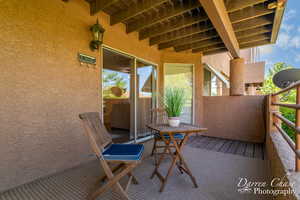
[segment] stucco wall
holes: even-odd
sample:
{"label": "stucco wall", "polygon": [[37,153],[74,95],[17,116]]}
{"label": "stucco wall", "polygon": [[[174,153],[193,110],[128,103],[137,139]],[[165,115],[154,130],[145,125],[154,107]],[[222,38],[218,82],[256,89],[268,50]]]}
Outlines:
{"label": "stucco wall", "polygon": [[[66,3],[60,0],[47,1],[43,0],[5,0],[0,2],[0,55],[1,61],[0,92],[1,96],[0,113],[1,130],[0,135],[0,191],[16,186],[35,179],[79,164],[91,159],[89,147],[78,118],[78,112],[99,111],[100,105],[100,54],[89,49],[89,43],[92,37],[88,27],[96,22],[96,16],[90,17],[88,3],[82,0],[73,0]],[[106,29],[104,40],[107,45],[138,56],[156,63],[160,65],[160,52],[154,47],[149,47],[147,41],[138,41],[137,34],[126,34],[124,26],[120,24],[113,27],[108,27],[109,17],[104,14],[100,14],[99,19]],[[77,59],[78,52],[97,57],[98,64],[96,69],[80,65]]]}
{"label": "stucco wall", "polygon": [[[230,68],[230,60],[232,59],[229,53],[225,52],[226,53],[221,53],[213,55],[203,56],[203,63],[206,63],[213,67],[215,69],[226,74],[228,76],[229,76]],[[251,63],[251,49],[242,49],[244,50],[240,50],[240,57],[245,59],[245,63]]]}
{"label": "stucco wall", "polygon": [[207,136],[210,136],[236,140],[246,141],[253,142],[264,142],[265,136],[265,132],[264,105],[265,103],[264,96],[218,96],[214,97],[203,97],[204,113],[204,126],[208,128]]}
{"label": "stucco wall", "polygon": [[264,79],[265,69],[265,62],[256,62],[258,63],[253,63],[245,64],[245,83],[263,83]]}

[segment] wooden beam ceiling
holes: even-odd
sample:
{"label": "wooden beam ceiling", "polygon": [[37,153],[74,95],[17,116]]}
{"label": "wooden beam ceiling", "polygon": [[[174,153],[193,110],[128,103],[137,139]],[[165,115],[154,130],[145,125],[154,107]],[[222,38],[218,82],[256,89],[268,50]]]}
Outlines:
{"label": "wooden beam ceiling", "polygon": [[[243,10],[243,12],[246,16],[246,18],[239,14],[235,14],[236,12],[231,13],[230,16],[234,16],[233,19],[232,23],[233,25],[233,29],[236,31],[246,30],[250,28],[256,27],[263,26],[267,24],[272,24],[272,20],[271,17],[262,17],[261,18],[262,14],[260,11],[256,12],[250,8],[247,8]],[[189,27],[185,29],[182,29],[174,33],[175,37],[173,38],[171,34],[164,34],[154,37],[150,38],[150,45],[152,45],[169,42],[173,40],[177,40],[188,36],[191,35],[214,29],[214,28],[211,23],[206,25],[203,25],[198,27],[198,29],[195,25],[194,27]],[[159,49],[167,48],[172,47],[167,45],[163,44],[165,45],[160,45]],[[270,13],[274,12],[274,10],[265,11],[266,16]]]}
{"label": "wooden beam ceiling", "polygon": [[200,42],[193,43],[179,46],[174,47],[174,48],[176,52],[185,51],[189,49],[191,49],[196,48],[196,49],[200,48],[204,48],[208,46],[219,44],[223,44],[223,40],[222,42],[221,38],[217,37],[217,38],[205,40]]}
{"label": "wooden beam ceiling", "polygon": [[238,38],[243,38],[252,36],[261,34],[268,33],[272,31],[272,27],[270,25],[266,25],[268,26],[256,27],[255,28],[243,31],[236,32],[237,39]]}
{"label": "wooden beam ceiling", "polygon": [[270,39],[265,39],[267,40],[257,41],[256,41],[252,43],[243,44],[241,45],[241,49],[244,49],[254,47],[260,46],[268,44],[270,44]]}
{"label": "wooden beam ceiling", "polygon": [[[245,40],[249,40],[249,37],[255,36],[261,40],[261,35],[265,33],[269,33],[271,32],[271,28],[269,27],[260,27],[258,28],[252,29],[245,31],[239,32],[236,34],[239,43],[243,42]],[[219,38],[209,39],[205,40],[201,42],[196,42],[183,45],[175,46],[174,48],[176,52],[184,51],[195,48],[201,48],[207,46],[211,44],[217,44],[222,43],[222,40],[218,37]],[[266,39],[265,37],[264,39]]]}
{"label": "wooden beam ceiling", "polygon": [[101,10],[111,15],[110,23],[113,25],[122,22],[126,24],[126,32],[130,33],[134,31],[139,31],[139,40],[149,38],[150,45],[154,45],[158,44],[159,49],[174,47],[175,51],[183,51],[190,50],[196,52],[202,51],[205,55],[222,52],[229,50],[233,57],[239,57],[239,48],[248,48],[257,45],[261,45],[276,41],[282,18],[284,11],[286,0],[188,0],[184,1],[173,0],[87,0],[91,6],[91,14],[95,14]]}
{"label": "wooden beam ceiling", "polygon": [[205,32],[210,30],[214,30],[214,28],[212,24],[210,23],[203,23],[201,24],[196,26],[192,26],[173,32],[161,35],[161,36],[154,37],[149,40],[150,45],[153,45],[165,42],[172,40],[180,39],[181,38],[195,34]]}
{"label": "wooden beam ceiling", "polygon": [[190,10],[200,7],[200,3],[196,1],[191,2],[193,3],[186,4],[180,5],[182,4],[176,5],[173,6],[175,7],[170,7],[170,8],[157,14],[156,16],[148,18],[145,20],[140,20],[134,21],[128,24],[127,23],[126,29],[127,33],[130,33],[134,31],[138,31],[142,29],[146,28],[155,24],[162,22],[171,18],[182,14]]}
{"label": "wooden beam ceiling", "polygon": [[200,48],[192,49],[192,51],[193,53],[202,52],[210,51],[215,50],[226,48],[224,44],[223,43],[221,44],[216,44]]}
{"label": "wooden beam ceiling", "polygon": [[[210,20],[213,24],[218,33],[226,47],[230,53],[234,58],[239,58],[240,54],[239,49],[239,44],[235,35],[233,27],[230,19],[228,14],[223,0],[199,0],[201,4],[206,12]],[[238,11],[236,12],[240,12],[242,11]],[[237,18],[239,18],[238,15]]]}
{"label": "wooden beam ceiling", "polygon": [[[249,37],[246,39],[240,42],[240,47],[243,48],[249,48],[255,46],[260,46],[265,44],[270,43],[270,34],[266,34],[266,35],[257,36]],[[209,51],[220,50],[226,48],[227,51],[227,49],[224,44],[215,44],[217,45],[212,45],[204,47],[192,49],[192,51],[193,53],[202,52],[204,53]]]}
{"label": "wooden beam ceiling", "polygon": [[274,13],[274,10],[269,9],[264,6],[263,4],[260,4],[255,6],[246,8],[242,10],[237,11],[233,13],[229,14],[229,17],[232,23],[236,23],[251,19],[266,15],[273,13]]}
{"label": "wooden beam ceiling", "polygon": [[215,30],[211,31],[201,33],[195,34],[194,34],[191,36],[181,38],[176,40],[172,40],[164,43],[159,44],[158,47],[159,49],[163,49],[172,47],[181,44],[179,45],[189,44],[195,42],[204,41],[202,40],[212,39],[218,37],[220,37],[219,36]]}
{"label": "wooden beam ceiling", "polygon": [[[184,17],[180,18],[177,22],[170,24],[166,25],[162,25],[158,28],[148,27],[150,28],[142,29],[139,33],[139,39],[141,40],[145,39],[149,37],[153,37],[159,35],[177,30],[181,28],[189,26],[203,21],[208,20],[208,16],[205,14],[201,16],[192,16]],[[227,3],[226,8],[227,6],[227,12],[230,13],[234,12],[236,13],[231,16],[235,21],[236,19],[240,20],[244,19],[245,20],[250,18],[246,16],[254,17],[253,9],[255,9],[255,8],[244,10],[245,14],[243,14],[247,17],[241,17],[241,12],[236,12],[238,11],[245,8],[250,7],[248,6],[253,5],[267,1],[265,0],[247,0],[243,1],[239,0],[232,0]],[[270,13],[270,10],[264,10],[260,7],[261,11],[260,12],[256,12],[256,16],[265,15],[263,14]],[[205,12],[202,8],[200,12]],[[263,5],[259,6],[264,8]]]}
{"label": "wooden beam ceiling", "polygon": [[129,19],[137,16],[154,8],[164,3],[170,1],[168,0],[148,0],[146,1],[138,2],[128,9],[124,9],[123,11],[116,13],[111,16],[110,23],[112,25],[122,22],[123,22]]}
{"label": "wooden beam ceiling", "polygon": [[90,2],[91,7],[90,5],[91,11],[91,15],[94,15],[100,11],[104,11],[102,10],[114,4],[120,0],[95,0]]}
{"label": "wooden beam ceiling", "polygon": [[150,28],[144,29],[139,32],[139,39],[141,40],[145,39],[149,37],[153,37],[159,35],[177,30],[181,28],[182,28],[193,25],[194,24],[208,20],[208,17],[205,15],[201,16],[194,16],[184,17],[180,18],[177,22],[173,23],[169,23],[168,25],[161,25],[160,28],[155,28],[157,29]]}
{"label": "wooden beam ceiling", "polygon": [[[194,34],[190,36],[181,38],[174,40],[170,40],[166,42],[160,43],[158,46],[159,49],[163,49],[168,48],[175,46],[187,44],[204,40],[211,39],[217,37],[219,37],[215,30],[211,31],[205,32],[204,33]],[[272,24],[272,20],[268,18],[262,17],[260,17],[255,20],[253,19],[246,21],[238,23],[235,26],[234,24],[235,32],[237,35],[241,32],[246,34],[248,33],[244,33],[248,31],[251,33],[250,30]]]}
{"label": "wooden beam ceiling", "polygon": [[256,18],[241,22],[233,24],[233,27],[236,32],[241,31],[249,30],[249,27],[254,28],[263,26],[268,25],[273,23],[272,18],[269,16],[264,16],[262,17]]}
{"label": "wooden beam ceiling", "polygon": [[238,39],[238,42],[241,44],[253,43],[253,42],[265,40],[270,39],[270,37],[271,35],[266,33],[266,34],[257,35],[244,38]]}
{"label": "wooden beam ceiling", "polygon": [[268,1],[266,0],[229,0],[225,2],[225,5],[228,12],[232,12],[240,10],[245,8],[250,7],[257,4],[262,3]]}

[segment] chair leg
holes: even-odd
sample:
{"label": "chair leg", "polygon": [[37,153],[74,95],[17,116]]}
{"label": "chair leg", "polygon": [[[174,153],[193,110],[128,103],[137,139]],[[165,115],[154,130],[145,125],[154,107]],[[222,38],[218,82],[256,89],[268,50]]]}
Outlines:
{"label": "chair leg", "polygon": [[136,178],[132,173],[133,172],[128,173],[128,174],[131,178],[132,176],[132,183],[136,185],[139,184],[138,180]]}
{"label": "chair leg", "polygon": [[127,166],[126,167],[124,170],[120,172],[116,175],[115,176],[111,174],[111,177],[108,177],[108,182],[104,185],[98,189],[92,194],[89,197],[90,200],[94,200],[100,195],[109,189],[110,189],[113,185],[115,190],[116,189],[119,194],[123,197],[122,199],[130,200],[127,194],[122,187],[119,182],[120,179],[124,176],[130,173],[136,166],[136,164],[132,164]]}
{"label": "chair leg", "polygon": [[[113,166],[112,173],[114,173],[123,167],[124,167],[124,163],[120,163],[120,164],[114,167]],[[96,184],[98,184],[99,182],[103,182],[102,183],[106,181],[107,177],[107,175],[105,175],[101,177],[97,180]]]}
{"label": "chair leg", "polygon": [[154,141],[152,149],[151,156],[153,156],[156,151],[156,148],[157,140],[154,135]]}

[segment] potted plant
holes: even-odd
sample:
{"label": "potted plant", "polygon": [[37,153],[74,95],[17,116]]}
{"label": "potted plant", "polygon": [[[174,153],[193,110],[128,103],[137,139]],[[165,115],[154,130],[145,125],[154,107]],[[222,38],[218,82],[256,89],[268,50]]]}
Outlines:
{"label": "potted plant", "polygon": [[167,88],[165,91],[164,100],[163,102],[165,110],[168,116],[168,120],[169,126],[174,127],[178,127],[180,123],[180,118],[179,118],[182,113],[184,105],[186,100],[185,95],[185,91],[181,88]]}

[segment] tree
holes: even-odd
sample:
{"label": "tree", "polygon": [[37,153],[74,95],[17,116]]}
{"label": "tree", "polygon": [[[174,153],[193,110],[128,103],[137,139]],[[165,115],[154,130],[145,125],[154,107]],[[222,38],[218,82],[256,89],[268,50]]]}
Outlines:
{"label": "tree", "polygon": [[261,89],[262,93],[268,95],[266,94],[271,94],[279,91],[281,89],[277,87],[276,87],[273,82],[273,76],[277,73],[283,70],[293,68],[293,67],[286,65],[288,64],[282,63],[275,63],[273,67],[269,69],[268,74],[264,81],[263,86]]}
{"label": "tree", "polygon": [[[125,91],[127,87],[127,83],[125,79],[121,74],[120,72],[116,72],[111,70],[103,70],[103,94],[104,98],[117,98],[114,94],[112,94],[111,89],[113,87],[118,87],[123,90]],[[123,97],[118,97],[118,98],[122,98]]]}
{"label": "tree", "polygon": [[[283,70],[293,68],[293,67],[288,65],[285,63],[277,63],[271,68],[270,68],[267,76],[265,79],[263,87],[261,89],[262,93],[267,95],[270,94],[277,92],[281,89],[277,87],[276,87],[273,82],[273,76],[277,73]],[[291,90],[290,92],[280,95],[280,100],[284,102],[291,103],[296,102],[296,92],[295,90]],[[295,122],[295,110],[290,108],[280,107],[280,111],[284,117],[293,122]],[[295,133],[293,129],[292,129],[284,123],[282,123],[282,127],[289,136],[295,141]]]}
{"label": "tree", "polygon": [[106,70],[104,71],[103,72],[103,81],[105,85],[111,85],[116,86],[122,88],[124,88],[128,85],[127,84],[124,78],[120,76],[117,72],[113,72]]}

